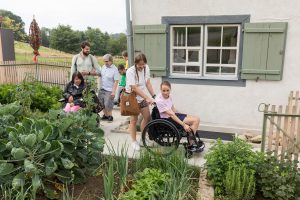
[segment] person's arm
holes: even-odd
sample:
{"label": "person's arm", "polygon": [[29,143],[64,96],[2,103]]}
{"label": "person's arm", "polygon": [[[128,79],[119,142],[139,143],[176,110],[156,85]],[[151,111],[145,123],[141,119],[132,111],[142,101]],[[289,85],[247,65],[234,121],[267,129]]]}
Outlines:
{"label": "person's arm", "polygon": [[116,80],[115,79],[112,91],[111,96],[113,99],[115,97],[117,86],[118,88],[118,82],[120,81]]}
{"label": "person's arm", "polygon": [[73,97],[69,92],[69,87],[71,87],[71,83],[68,83],[64,90],[63,96],[67,101],[68,102],[70,103],[73,102]]}
{"label": "person's arm", "polygon": [[172,108],[171,108],[174,113],[176,113],[176,110],[173,104]]}
{"label": "person's arm", "polygon": [[184,123],[186,122],[181,121],[177,116],[173,110],[168,110],[163,113],[165,113],[169,115],[173,120],[182,126],[185,130],[185,131],[190,132],[191,130],[190,126],[186,124]]}
{"label": "person's arm", "polygon": [[146,86],[151,96],[153,97],[155,94],[151,83],[150,78],[146,81]]}
{"label": "person's arm", "polygon": [[73,55],[72,61],[70,75],[70,80],[72,80],[72,76],[73,74],[76,70],[75,63],[77,56],[76,54],[74,57]]}
{"label": "person's arm", "polygon": [[142,90],[137,86],[139,85],[131,85],[131,89],[135,92],[136,92],[136,94],[140,96],[148,102],[148,101],[152,101],[153,103],[153,100],[144,93],[143,90]]}
{"label": "person's arm", "polygon": [[94,68],[90,73],[89,75],[94,76],[101,76],[101,69],[100,65],[99,65],[97,60],[95,56],[92,56],[92,61],[94,65],[93,64]]}

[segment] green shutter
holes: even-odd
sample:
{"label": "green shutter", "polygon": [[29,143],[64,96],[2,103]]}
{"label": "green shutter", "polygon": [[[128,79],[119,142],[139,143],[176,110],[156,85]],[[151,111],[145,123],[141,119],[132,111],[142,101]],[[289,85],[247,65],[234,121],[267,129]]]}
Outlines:
{"label": "green shutter", "polygon": [[152,74],[156,76],[165,76],[166,74],[166,60],[167,56],[166,51],[166,42],[167,26],[165,25],[136,25],[138,26],[134,26],[134,49],[135,53],[139,53],[141,52],[145,54],[147,58],[147,62],[150,68],[151,75]]}
{"label": "green shutter", "polygon": [[268,80],[282,80],[283,67],[285,44],[286,39],[287,23],[285,22],[275,22],[273,23],[246,23],[244,29],[244,34],[243,55],[241,77],[243,79]]}

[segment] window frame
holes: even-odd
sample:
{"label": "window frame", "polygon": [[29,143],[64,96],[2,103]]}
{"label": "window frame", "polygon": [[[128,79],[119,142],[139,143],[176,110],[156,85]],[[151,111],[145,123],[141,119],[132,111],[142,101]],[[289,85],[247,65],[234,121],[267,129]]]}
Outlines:
{"label": "window frame", "polygon": [[[200,46],[194,46],[188,47],[187,44],[187,40],[188,34],[185,34],[185,42],[186,42],[185,46],[174,46],[173,43],[173,35],[171,32],[170,36],[170,40],[171,50],[169,54],[170,58],[170,74],[175,75],[191,77],[199,77],[199,75],[202,75],[203,63],[203,55],[202,57],[203,51],[203,34],[204,30],[202,25],[176,25],[171,27],[171,31],[173,32],[173,28],[180,27],[180,28],[183,27],[185,28],[185,33],[187,33],[188,26],[189,27],[201,27],[200,38]],[[183,64],[184,63],[177,63],[173,62],[173,51],[171,51],[175,49],[185,49],[186,60],[189,60],[188,59],[188,54],[189,50],[199,50],[198,54],[199,58],[199,61],[197,62],[187,62],[187,61]],[[196,66],[200,65],[199,67],[199,74],[194,74],[187,74],[187,65],[194,66],[192,65]],[[180,66],[185,66],[185,73],[183,74],[184,73],[176,74],[178,73],[173,73],[173,64]]]}
{"label": "window frame", "polygon": [[[240,74],[242,64],[243,44],[243,32],[244,24],[250,22],[250,15],[218,15],[216,16],[162,16],[161,21],[162,24],[166,24],[168,32],[167,35],[167,60],[167,75],[162,80],[167,80],[172,83],[189,84],[210,85],[229,86],[246,87],[246,80],[241,79],[241,72]],[[238,76],[234,79],[221,79],[220,77],[217,79],[213,79],[210,77],[205,77],[201,76],[201,77],[181,75],[173,75],[170,73],[171,67],[170,52],[172,51],[170,43],[171,33],[171,26],[179,25],[183,26],[190,25],[201,25],[212,25],[223,24],[221,25],[239,24],[240,26],[239,48],[238,61],[238,68],[236,72]]]}

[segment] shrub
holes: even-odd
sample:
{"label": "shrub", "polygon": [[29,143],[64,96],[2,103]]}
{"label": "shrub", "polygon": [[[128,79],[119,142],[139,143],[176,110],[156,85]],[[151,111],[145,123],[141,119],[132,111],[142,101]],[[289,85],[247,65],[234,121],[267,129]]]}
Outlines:
{"label": "shrub", "polygon": [[225,174],[229,169],[230,164],[237,166],[245,166],[248,170],[252,170],[256,171],[257,167],[261,161],[261,154],[253,152],[251,149],[251,145],[247,144],[246,142],[236,138],[233,142],[225,143],[219,140],[212,146],[209,153],[205,155],[206,161],[206,165],[208,178],[212,181],[215,187],[215,192],[217,195],[224,194],[225,190],[225,187],[223,179],[225,178]]}
{"label": "shrub", "polygon": [[138,172],[136,176],[136,182],[133,184],[132,189],[127,192],[120,195],[119,200],[123,200],[142,199],[157,199],[163,194],[165,185],[169,180],[169,174],[165,173],[162,173],[162,171],[157,169],[151,169],[147,168],[142,172]]}
{"label": "shrub", "polygon": [[259,187],[263,193],[264,197],[267,197],[273,199],[279,200],[283,200],[296,199],[300,197],[300,190],[299,192],[300,184],[300,171],[297,167],[297,163],[289,160],[285,160],[279,161],[276,157],[268,155],[263,162],[260,167],[258,171],[258,181]]}
{"label": "shrub", "polygon": [[256,187],[255,180],[255,171],[253,170],[248,170],[246,167],[242,166],[236,166],[230,165],[225,175],[225,184],[226,198],[232,200],[249,200],[253,198],[255,194],[255,185]]}
{"label": "shrub", "polygon": [[20,101],[21,105],[26,106],[32,110],[39,110],[46,113],[50,109],[56,109],[60,108],[60,104],[58,101],[62,96],[62,90],[58,87],[52,87],[46,86],[39,82],[35,81],[24,81],[18,85],[12,84],[0,85],[0,103],[5,104],[12,103],[15,101]]}

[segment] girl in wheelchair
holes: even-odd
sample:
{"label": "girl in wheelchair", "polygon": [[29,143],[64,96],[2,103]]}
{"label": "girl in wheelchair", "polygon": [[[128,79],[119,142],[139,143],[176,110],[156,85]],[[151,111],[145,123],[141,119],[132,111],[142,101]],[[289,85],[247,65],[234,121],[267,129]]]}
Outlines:
{"label": "girl in wheelchair", "polygon": [[84,107],[83,95],[83,91],[85,88],[84,78],[80,72],[76,71],[77,72],[74,72],[72,76],[72,80],[67,84],[64,90],[63,96],[65,100],[66,104],[64,108],[64,111],[67,112],[74,112],[78,111],[81,107]]}
{"label": "girl in wheelchair", "polygon": [[197,143],[196,141],[195,134],[199,126],[200,121],[199,117],[194,116],[180,113],[176,112],[176,110],[173,103],[172,96],[170,93],[171,91],[171,84],[167,81],[163,81],[160,86],[161,92],[155,99],[156,105],[159,111],[160,117],[161,118],[166,118],[167,120],[172,122],[175,126],[180,128],[180,126],[183,128],[188,135],[188,150],[192,152],[202,151],[204,147],[204,145],[202,141]]}

